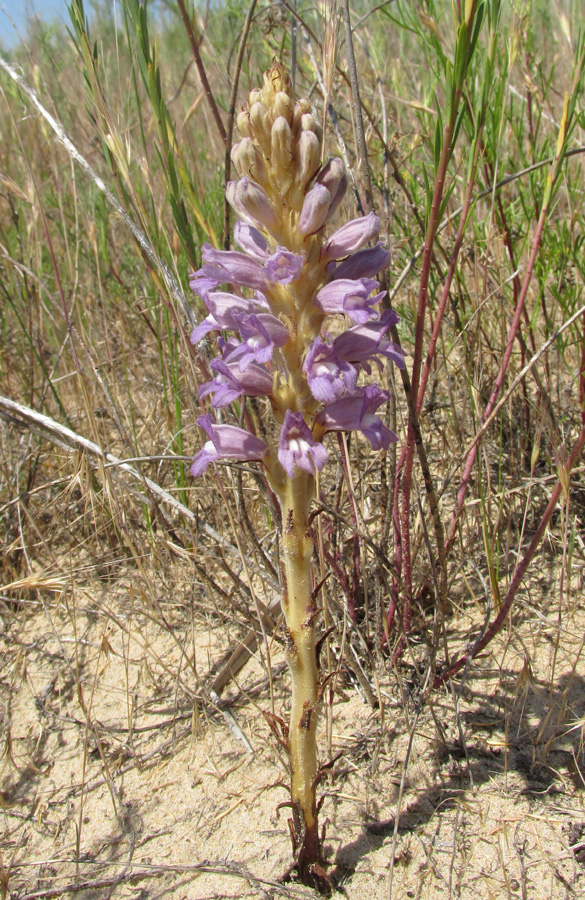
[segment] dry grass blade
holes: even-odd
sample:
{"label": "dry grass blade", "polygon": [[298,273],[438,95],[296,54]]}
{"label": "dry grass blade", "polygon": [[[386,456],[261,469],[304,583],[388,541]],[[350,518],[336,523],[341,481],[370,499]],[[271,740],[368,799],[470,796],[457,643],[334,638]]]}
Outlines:
{"label": "dry grass blade", "polygon": [[[238,548],[229,543],[212,527],[198,518],[190,509],[182,504],[172,495],[149,478],[142,475],[135,467],[104,450],[93,442],[46,416],[5,397],[0,397],[0,411],[4,412],[12,423],[25,423],[38,429],[64,448],[79,447],[86,451],[92,456],[111,464],[117,470],[129,475],[135,480],[141,482],[156,500],[196,525],[216,543],[235,556],[240,557]],[[269,575],[262,575],[274,589],[278,590],[278,586]],[[253,562],[249,561],[250,568],[255,569]]]}
{"label": "dry grass blade", "polygon": [[174,276],[156,253],[145,235],[122,206],[109,188],[67,136],[62,126],[43,105],[38,98],[36,93],[26,82],[16,69],[0,55],[0,65],[26,94],[33,104],[50,126],[73,160],[78,163],[89,176],[98,189],[104,194],[108,202],[121,217],[128,227],[145,255],[162,275],[170,294],[178,304],[190,326],[195,326],[195,318],[184,294]]}

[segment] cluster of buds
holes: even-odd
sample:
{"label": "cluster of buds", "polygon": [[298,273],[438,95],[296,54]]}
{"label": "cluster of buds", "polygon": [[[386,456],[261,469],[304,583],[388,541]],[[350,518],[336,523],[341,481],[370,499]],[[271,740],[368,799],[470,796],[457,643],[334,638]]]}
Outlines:
{"label": "cluster of buds", "polygon": [[[336,211],[348,186],[342,161],[336,157],[321,165],[322,132],[306,99],[295,100],[287,73],[276,64],[264,76],[264,88],[250,92],[247,105],[236,118],[241,140],[232,149],[232,160],[240,178],[227,184],[226,197],[239,217],[233,236],[240,250],[221,251],[204,244],[202,268],[192,275],[190,283],[210,312],[190,337],[196,344],[210,331],[235,332],[237,336],[218,336],[219,356],[210,363],[215,378],[199,388],[200,397],[211,395],[211,406],[218,410],[242,396],[268,397],[280,434],[273,446],[242,428],[216,423],[210,414],[197,419],[209,438],[192,463],[191,474],[199,476],[215,460],[262,461],[274,490],[281,496],[285,478],[295,478],[295,468],[313,475],[325,465],[329,455],[322,438],[330,431],[361,431],[377,451],[398,439],[375,413],[390,396],[376,384],[358,385],[360,371],[371,374],[371,364],[386,358],[403,368],[404,354],[386,335],[398,318],[390,309],[380,315],[376,308],[383,296],[375,276],[388,264],[389,254],[380,243],[368,246],[379,235],[380,221],[373,213],[347,223],[326,240],[324,227]],[[325,330],[326,319],[345,316],[350,324],[343,332],[335,323],[335,335]]]}

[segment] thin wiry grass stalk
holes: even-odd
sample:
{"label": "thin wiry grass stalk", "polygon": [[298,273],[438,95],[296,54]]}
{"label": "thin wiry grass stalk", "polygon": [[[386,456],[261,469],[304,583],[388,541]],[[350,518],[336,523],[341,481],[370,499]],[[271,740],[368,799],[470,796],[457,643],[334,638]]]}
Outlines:
{"label": "thin wiry grass stalk", "polygon": [[184,0],[177,0],[177,3],[181,17],[191,48],[195,62],[203,87],[206,99],[214,120],[220,137],[223,144],[226,145],[226,130],[224,125],[211,87],[203,63],[198,43],[193,30],[192,23],[187,11]]}
{"label": "thin wiry grass stalk", "polygon": [[[32,429],[38,429],[38,433],[44,436],[49,435],[58,446],[68,450],[72,447],[79,447],[96,457],[130,475],[133,479],[141,481],[147,489],[158,501],[163,503],[201,529],[234,556],[239,557],[239,551],[214,529],[198,517],[195,513],[150,479],[144,476],[133,466],[101,448],[97,444],[47,416],[5,397],[0,397],[0,408],[7,419],[14,424],[25,422]],[[269,575],[264,576],[275,590],[279,590],[279,584]],[[247,560],[248,565],[256,571],[252,560]]]}
{"label": "thin wiry grass stalk", "polygon": [[15,67],[9,63],[0,54],[0,65],[25,93],[39,112],[48,123],[73,160],[79,164],[96,186],[104,195],[111,206],[121,217],[132,233],[145,257],[152,266],[160,272],[170,295],[174,298],[190,326],[194,327],[196,323],[195,316],[184,294],[174,276],[155,251],[145,234],[136,224],[114,195],[110,189],[68,137],[62,126],[42,104],[34,91],[17,71]]}
{"label": "thin wiry grass stalk", "polygon": [[342,0],[342,8],[345,31],[345,39],[354,115],[360,161],[365,181],[365,197],[364,209],[367,213],[373,209],[373,196],[371,176],[366,140],[363,121],[359,87],[359,81],[354,52],[349,0]]}
{"label": "thin wiry grass stalk", "polygon": [[[477,4],[473,0],[466,6],[465,17],[458,26],[455,56],[461,60],[446,85],[449,98],[449,117],[442,135],[437,121],[436,140],[440,140],[440,153],[437,161],[434,185],[427,226],[421,268],[415,324],[414,347],[411,381],[411,393],[416,404],[418,397],[423,350],[423,342],[428,300],[429,281],[435,241],[439,224],[448,168],[452,156],[465,78],[473,50],[469,45]],[[415,436],[413,423],[409,420],[406,454],[402,474],[401,530],[402,534],[403,569],[407,595],[406,616],[413,591],[410,528],[410,503]]]}
{"label": "thin wiry grass stalk", "polygon": [[571,472],[580,458],[585,444],[585,424],[576,441],[566,462],[562,467],[562,474],[559,478],[554,488],[544,513],[525,553],[515,572],[508,591],[494,620],[474,647],[470,654],[465,654],[450,662],[446,669],[435,680],[433,684],[434,688],[438,687],[453,676],[488,645],[501,630],[505,623],[523,579],[533,559],[563,493],[567,493]]}
{"label": "thin wiry grass stalk", "polygon": [[[239,80],[246,46],[256,6],[257,0],[251,0],[242,30],[234,69],[228,114],[228,118],[225,139],[225,152],[224,179],[226,186],[230,179],[231,171],[231,151]],[[231,243],[230,238],[230,207],[226,197],[224,197],[224,216],[223,239],[222,243],[225,249],[229,249]]]}
{"label": "thin wiry grass stalk", "polygon": [[[540,247],[554,189],[561,172],[567,137],[567,127],[572,124],[568,121],[569,99],[567,94],[565,101],[565,112],[560,128],[555,162],[547,180],[542,206],[533,241],[530,255],[511,325],[508,334],[500,368],[487,405],[482,416],[482,420],[486,419],[493,410],[502,387],[524,310],[524,306]],[[456,504],[452,514],[446,544],[447,550],[454,540],[460,515],[463,509],[467,488],[476,459],[478,444],[475,443],[467,458],[456,496]]]}

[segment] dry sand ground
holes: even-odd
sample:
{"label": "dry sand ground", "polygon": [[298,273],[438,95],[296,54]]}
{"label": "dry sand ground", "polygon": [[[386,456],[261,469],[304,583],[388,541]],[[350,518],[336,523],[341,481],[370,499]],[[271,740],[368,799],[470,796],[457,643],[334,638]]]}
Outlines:
{"label": "dry sand ground", "polygon": [[[221,708],[188,699],[205,686],[197,681],[221,655],[229,642],[225,626],[192,624],[186,603],[146,611],[127,577],[58,593],[31,591],[29,600],[1,612],[0,676],[3,752],[1,776],[3,882],[8,897],[176,898],[312,896],[312,891],[278,881],[291,861],[286,809],[275,810],[286,799],[284,758],[263,714],[270,709],[270,689],[259,659],[252,660],[224,693]],[[342,672],[334,701],[321,718],[321,759],[340,754],[322,788],[325,798],[322,816],[327,822],[326,848],[339,893],[353,900],[387,898],[396,808],[411,727],[414,733],[395,848],[392,898],[569,898],[585,896],[585,759],[582,721],[585,716],[585,666],[580,655],[585,625],[582,585],[576,585],[557,646],[558,608],[552,580],[525,591],[513,631],[502,636],[474,666],[460,697],[460,721],[466,749],[462,748],[453,695],[438,691],[416,720],[417,691],[413,668],[378,673],[384,714],[367,704],[356,681]],[[277,644],[272,647],[274,710],[285,710],[288,681]],[[449,631],[467,633],[470,621],[463,612],[449,621]],[[158,616],[172,624],[178,641],[154,622]],[[196,662],[196,674],[186,663],[185,647]]]}

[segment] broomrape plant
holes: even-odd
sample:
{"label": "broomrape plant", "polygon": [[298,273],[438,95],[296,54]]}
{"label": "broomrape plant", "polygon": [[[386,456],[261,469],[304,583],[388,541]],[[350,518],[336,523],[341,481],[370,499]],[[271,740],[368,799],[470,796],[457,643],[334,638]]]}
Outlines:
{"label": "broomrape plant", "polygon": [[[341,159],[334,158],[321,165],[322,133],[307,99],[295,99],[288,73],[276,64],[264,76],[263,89],[253,90],[236,121],[242,139],[232,149],[232,160],[240,178],[227,184],[226,197],[239,217],[233,233],[238,251],[221,251],[207,244],[202,249],[203,265],[189,281],[210,312],[190,337],[197,344],[209,331],[235,332],[235,336],[217,338],[220,355],[210,363],[214,378],[199,388],[199,397],[211,396],[211,408],[221,409],[241,397],[268,397],[279,435],[272,442],[237,426],[216,423],[210,414],[197,419],[208,439],[190,467],[193,476],[202,475],[210,463],[220,460],[260,462],[281,509],[284,582],[282,607],[286,623],[285,646],[292,679],[292,701],[287,740],[291,771],[292,838],[295,864],[300,880],[323,889],[326,885],[318,826],[316,731],[320,691],[315,624],[317,613],[311,563],[313,544],[309,531],[310,507],[316,491],[316,474],[326,465],[329,454],[323,440],[330,431],[360,431],[375,450],[385,449],[398,438],[375,414],[390,396],[376,384],[358,385],[361,371],[371,375],[373,362],[381,369],[383,357],[404,368],[402,350],[386,337],[398,317],[391,309],[379,314],[378,306],[383,296],[375,276],[388,264],[389,255],[382,245],[366,246],[378,237],[380,221],[373,213],[346,223],[327,240],[324,229],[344,197],[348,182]],[[344,317],[349,326],[335,337],[326,330],[330,317]]]}

